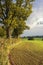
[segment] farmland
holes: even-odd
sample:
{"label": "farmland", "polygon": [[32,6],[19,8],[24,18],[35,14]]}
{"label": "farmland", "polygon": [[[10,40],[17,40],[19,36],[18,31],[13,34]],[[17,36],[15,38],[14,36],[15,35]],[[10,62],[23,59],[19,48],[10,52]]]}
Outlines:
{"label": "farmland", "polygon": [[28,40],[24,39],[21,41],[22,42],[18,44],[18,42],[13,49],[12,48],[9,54],[9,61],[11,65],[43,65],[43,41],[41,40]]}

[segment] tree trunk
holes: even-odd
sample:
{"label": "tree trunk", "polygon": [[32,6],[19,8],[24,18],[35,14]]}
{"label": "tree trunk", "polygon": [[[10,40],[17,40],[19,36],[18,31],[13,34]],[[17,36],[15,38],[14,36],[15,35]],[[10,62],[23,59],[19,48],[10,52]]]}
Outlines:
{"label": "tree trunk", "polygon": [[8,26],[6,29],[6,38],[10,38],[10,31]]}

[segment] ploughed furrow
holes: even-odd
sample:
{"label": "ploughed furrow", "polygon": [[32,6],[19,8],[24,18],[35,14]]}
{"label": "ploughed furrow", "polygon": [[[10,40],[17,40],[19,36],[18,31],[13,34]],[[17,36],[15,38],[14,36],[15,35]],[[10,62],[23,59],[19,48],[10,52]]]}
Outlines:
{"label": "ploughed furrow", "polygon": [[43,65],[43,61],[42,63],[43,60],[41,59],[43,58],[34,53],[29,50],[24,49],[26,50],[22,49],[19,49],[15,48],[13,49],[12,49],[9,55],[9,60],[11,64],[12,65]]}

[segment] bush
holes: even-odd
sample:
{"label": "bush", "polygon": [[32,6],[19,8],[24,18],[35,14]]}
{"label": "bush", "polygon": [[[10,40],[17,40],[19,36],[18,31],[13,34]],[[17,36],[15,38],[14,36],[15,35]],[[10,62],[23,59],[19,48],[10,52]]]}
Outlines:
{"label": "bush", "polygon": [[5,31],[1,26],[0,28],[0,37],[4,37],[6,33]]}
{"label": "bush", "polygon": [[34,40],[34,38],[32,37],[28,37],[28,40]]}

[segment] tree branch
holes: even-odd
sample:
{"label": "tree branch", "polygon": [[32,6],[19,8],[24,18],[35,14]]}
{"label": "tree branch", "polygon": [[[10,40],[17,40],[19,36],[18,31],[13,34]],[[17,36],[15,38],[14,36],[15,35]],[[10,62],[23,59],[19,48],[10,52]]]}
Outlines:
{"label": "tree branch", "polygon": [[3,17],[5,18],[5,16],[3,10],[1,3],[1,0],[0,1],[0,9],[1,7]]}

